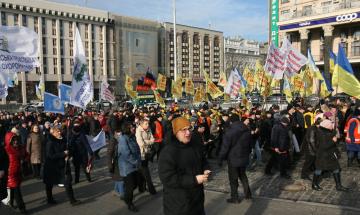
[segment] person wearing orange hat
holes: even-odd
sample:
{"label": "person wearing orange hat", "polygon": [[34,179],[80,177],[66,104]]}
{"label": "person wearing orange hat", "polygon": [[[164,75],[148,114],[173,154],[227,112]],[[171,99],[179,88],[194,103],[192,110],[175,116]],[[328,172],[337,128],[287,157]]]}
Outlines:
{"label": "person wearing orange hat", "polygon": [[179,117],[172,120],[172,137],[160,155],[159,162],[159,176],[164,188],[163,201],[164,214],[169,215],[192,214],[201,215],[205,214],[204,205],[204,184],[208,181],[210,173],[209,166],[203,153],[201,145],[196,138],[193,138],[191,125],[188,119],[184,117]]}

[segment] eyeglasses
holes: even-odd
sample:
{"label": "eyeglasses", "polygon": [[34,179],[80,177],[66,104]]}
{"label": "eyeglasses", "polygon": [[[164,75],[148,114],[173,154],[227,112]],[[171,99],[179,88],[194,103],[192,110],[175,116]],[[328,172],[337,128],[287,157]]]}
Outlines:
{"label": "eyeglasses", "polygon": [[187,131],[192,132],[194,128],[191,126],[187,127],[186,127],[182,129],[179,130],[182,132],[186,132]]}

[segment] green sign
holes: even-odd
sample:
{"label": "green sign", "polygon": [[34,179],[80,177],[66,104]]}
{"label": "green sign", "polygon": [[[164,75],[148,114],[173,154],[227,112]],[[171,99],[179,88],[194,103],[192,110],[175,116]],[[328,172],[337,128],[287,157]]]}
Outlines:
{"label": "green sign", "polygon": [[278,44],[278,27],[277,23],[279,20],[279,4],[278,0],[271,0],[271,35],[271,41],[277,48]]}

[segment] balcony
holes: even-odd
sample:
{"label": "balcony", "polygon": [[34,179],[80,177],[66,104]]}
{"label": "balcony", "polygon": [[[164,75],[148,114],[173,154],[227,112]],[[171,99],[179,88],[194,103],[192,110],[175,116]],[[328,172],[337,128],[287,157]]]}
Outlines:
{"label": "balcony", "polygon": [[322,6],[314,7],[310,10],[304,10],[304,11],[299,8],[299,10],[296,10],[296,6],[294,6],[295,10],[294,11],[280,16],[279,19],[280,22],[302,17],[319,15],[333,12],[337,12],[344,11],[345,14],[349,8],[360,8],[360,1],[353,1],[351,2],[350,2],[334,4],[327,6]]}

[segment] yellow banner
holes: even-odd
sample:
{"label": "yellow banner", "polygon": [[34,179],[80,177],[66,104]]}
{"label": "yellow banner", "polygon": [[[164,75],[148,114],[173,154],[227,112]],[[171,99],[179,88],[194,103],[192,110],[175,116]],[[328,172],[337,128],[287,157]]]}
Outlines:
{"label": "yellow banner", "polygon": [[227,82],[226,77],[226,76],[225,72],[220,72],[220,76],[218,84],[219,86],[226,87]]}
{"label": "yellow banner", "polygon": [[197,88],[195,92],[194,99],[193,97],[193,102],[194,104],[202,102],[205,98],[206,93],[205,95],[203,87],[201,84],[200,87]]}
{"label": "yellow banner", "polygon": [[137,97],[137,91],[131,90],[126,89],[126,90],[128,94],[132,99],[136,99]]}
{"label": "yellow banner", "polygon": [[176,98],[180,99],[182,96],[182,78],[178,78],[177,81],[172,80],[172,85],[171,92],[174,98]]}
{"label": "yellow banner", "polygon": [[194,95],[194,85],[192,80],[188,78],[185,80],[185,93],[189,95]]}
{"label": "yellow banner", "polygon": [[167,80],[166,76],[163,75],[159,73],[158,76],[157,82],[157,86],[158,90],[164,91],[166,90],[166,86]]}
{"label": "yellow banner", "polygon": [[223,93],[210,79],[209,75],[205,72],[204,71],[204,76],[206,80],[206,92],[209,93],[212,98],[216,98],[222,95],[223,95]]}
{"label": "yellow banner", "polygon": [[166,106],[164,101],[160,94],[157,90],[153,90],[153,91],[155,98],[156,101],[161,107],[165,108],[165,106]]}
{"label": "yellow banner", "polygon": [[130,76],[126,75],[125,85],[125,89],[129,91],[132,91],[133,89],[133,81],[134,81]]}

